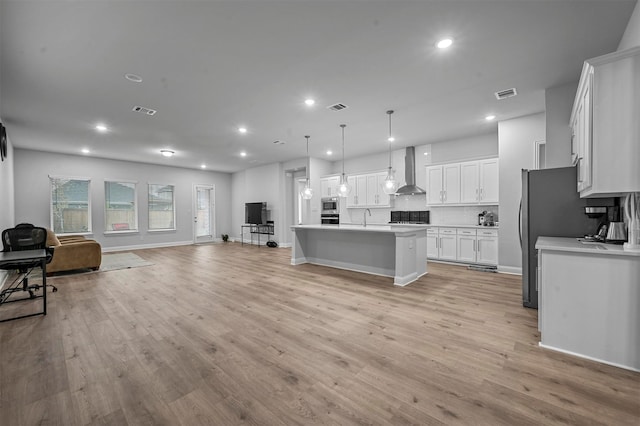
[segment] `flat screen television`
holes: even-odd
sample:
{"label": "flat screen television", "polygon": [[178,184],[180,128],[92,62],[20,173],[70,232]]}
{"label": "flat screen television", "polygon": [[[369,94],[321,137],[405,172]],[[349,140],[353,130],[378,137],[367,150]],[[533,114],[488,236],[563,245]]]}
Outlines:
{"label": "flat screen television", "polygon": [[253,203],[245,203],[245,223],[254,225],[266,224],[266,210],[267,202],[255,202]]}

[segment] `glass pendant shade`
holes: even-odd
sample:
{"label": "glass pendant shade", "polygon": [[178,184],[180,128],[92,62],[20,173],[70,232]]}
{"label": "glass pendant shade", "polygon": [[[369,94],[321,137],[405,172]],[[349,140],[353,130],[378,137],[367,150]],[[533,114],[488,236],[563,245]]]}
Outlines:
{"label": "glass pendant shade", "polygon": [[398,188],[398,183],[395,178],[393,171],[391,167],[389,167],[388,173],[383,184],[383,191],[385,194],[390,195],[395,194]]}
{"label": "glass pendant shade", "polygon": [[313,195],[313,190],[310,186],[309,179],[307,179],[305,186],[301,192],[301,195],[303,199],[308,200],[312,199]]}

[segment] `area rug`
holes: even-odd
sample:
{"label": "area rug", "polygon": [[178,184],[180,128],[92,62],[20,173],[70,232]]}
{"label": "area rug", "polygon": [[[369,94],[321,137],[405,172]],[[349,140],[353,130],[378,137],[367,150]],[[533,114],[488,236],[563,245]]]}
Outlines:
{"label": "area rug", "polygon": [[126,252],[124,253],[119,253],[103,254],[100,268],[97,272],[102,272],[148,266],[154,265],[154,263],[146,260],[133,253]]}
{"label": "area rug", "polygon": [[[86,269],[82,269],[71,271],[54,272],[51,278],[59,276],[82,274],[87,274],[134,268],[154,265],[154,263],[146,260],[133,253],[125,252],[123,253],[113,253],[103,254],[100,267],[97,271]],[[40,271],[37,269],[33,271],[32,276],[35,277],[41,276]]]}

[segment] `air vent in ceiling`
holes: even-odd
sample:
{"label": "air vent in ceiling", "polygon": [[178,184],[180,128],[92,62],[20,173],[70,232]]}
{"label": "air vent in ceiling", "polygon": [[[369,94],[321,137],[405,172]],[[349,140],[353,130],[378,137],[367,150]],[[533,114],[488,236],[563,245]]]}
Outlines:
{"label": "air vent in ceiling", "polygon": [[273,143],[278,145],[282,145],[285,144],[285,141],[279,140],[275,140]]}
{"label": "air vent in ceiling", "polygon": [[338,104],[331,105],[327,107],[329,109],[335,111],[339,111],[348,108],[348,106],[344,104],[340,103],[336,103]]}
{"label": "air vent in ceiling", "polygon": [[511,88],[509,89],[504,90],[496,92],[495,91],[495,95],[496,99],[500,100],[515,96],[517,95],[517,92],[515,88]]}
{"label": "air vent in ceiling", "polygon": [[148,115],[152,116],[156,114],[157,111],[152,109],[140,106],[134,106],[133,109],[133,111],[142,113]]}

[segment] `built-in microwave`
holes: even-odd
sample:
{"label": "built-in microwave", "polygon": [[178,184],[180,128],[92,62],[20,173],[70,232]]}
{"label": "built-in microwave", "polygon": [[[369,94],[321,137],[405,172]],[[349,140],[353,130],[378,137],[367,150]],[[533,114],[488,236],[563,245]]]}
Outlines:
{"label": "built-in microwave", "polygon": [[328,197],[321,199],[322,210],[322,214],[339,214],[339,197]]}

